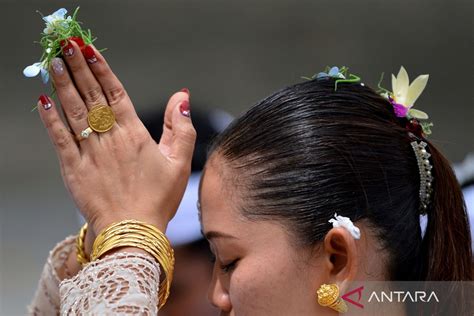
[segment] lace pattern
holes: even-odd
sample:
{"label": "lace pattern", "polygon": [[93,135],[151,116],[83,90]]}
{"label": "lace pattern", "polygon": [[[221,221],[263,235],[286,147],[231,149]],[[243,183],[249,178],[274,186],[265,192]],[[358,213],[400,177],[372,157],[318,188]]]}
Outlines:
{"label": "lace pattern", "polygon": [[150,254],[121,252],[107,256],[100,260],[90,263],[73,278],[63,280],[59,286],[61,315],[158,315],[159,265]]}
{"label": "lace pattern", "polygon": [[45,265],[34,297],[28,309],[28,315],[33,315],[37,316],[42,315],[59,315],[60,308],[59,285],[61,281],[57,271],[63,266],[69,255],[74,249],[76,236],[71,236],[56,245],[49,255]]}

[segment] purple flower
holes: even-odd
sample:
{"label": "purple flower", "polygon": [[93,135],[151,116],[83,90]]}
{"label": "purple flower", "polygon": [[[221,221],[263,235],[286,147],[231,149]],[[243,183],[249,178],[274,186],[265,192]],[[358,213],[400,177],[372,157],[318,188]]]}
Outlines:
{"label": "purple flower", "polygon": [[397,117],[406,117],[408,113],[409,109],[403,105],[395,102],[395,101],[393,98],[389,97],[389,100],[392,105],[394,109],[394,111]]}

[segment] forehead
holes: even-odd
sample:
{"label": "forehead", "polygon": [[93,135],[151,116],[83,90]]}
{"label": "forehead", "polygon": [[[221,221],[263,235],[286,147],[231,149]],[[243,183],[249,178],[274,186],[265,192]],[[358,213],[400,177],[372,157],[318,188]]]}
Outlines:
{"label": "forehead", "polygon": [[214,230],[232,225],[242,221],[242,217],[238,210],[238,206],[236,202],[236,194],[235,190],[229,182],[224,180],[223,167],[219,165],[216,159],[212,159],[206,166],[201,181],[199,193],[199,213],[203,232]]}

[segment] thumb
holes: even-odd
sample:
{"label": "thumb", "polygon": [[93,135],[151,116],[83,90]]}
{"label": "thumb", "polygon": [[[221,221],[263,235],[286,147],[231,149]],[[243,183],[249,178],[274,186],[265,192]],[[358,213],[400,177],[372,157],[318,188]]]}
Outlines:
{"label": "thumb", "polygon": [[190,107],[189,96],[185,98],[181,98],[174,107],[171,114],[172,128],[172,136],[170,148],[170,153],[169,157],[174,160],[190,166],[191,164],[196,138],[196,132],[191,120],[191,111]]}

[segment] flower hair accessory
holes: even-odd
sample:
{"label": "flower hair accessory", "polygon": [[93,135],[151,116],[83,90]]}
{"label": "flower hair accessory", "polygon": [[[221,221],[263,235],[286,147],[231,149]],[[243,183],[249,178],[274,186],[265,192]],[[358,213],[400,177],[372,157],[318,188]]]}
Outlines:
{"label": "flower hair accessory", "polygon": [[73,40],[79,44],[80,43],[81,49],[95,41],[95,38],[93,38],[90,30],[86,31],[82,29],[81,24],[76,18],[79,8],[79,6],[71,16],[67,16],[67,10],[62,8],[47,16],[44,16],[40,13],[45,23],[45,27],[41,34],[41,38],[39,42],[43,50],[40,60],[28,66],[23,70],[23,74],[27,77],[35,77],[40,74],[44,84],[47,84],[49,80],[49,70],[52,60],[57,57],[61,57],[62,53],[61,49],[69,40]]}
{"label": "flower hair accessory", "polygon": [[414,109],[414,104],[425,88],[429,77],[429,75],[419,75],[410,85],[408,73],[402,65],[396,77],[392,73],[392,92],[380,86],[383,79],[383,74],[378,86],[378,92],[389,101],[393,108],[396,116],[400,118],[406,118],[408,122],[406,126],[409,131],[420,138],[431,134],[431,127],[434,125],[430,122],[423,122],[429,118],[428,114],[420,110]]}
{"label": "flower hair accessory", "polygon": [[360,239],[360,229],[356,226],[354,224],[351,220],[350,218],[338,215],[335,213],[333,218],[329,219],[328,223],[332,223],[333,227],[343,227],[347,230],[348,230],[351,235],[356,239]]}
{"label": "flower hair accessory", "polygon": [[[408,73],[402,65],[396,77],[392,74],[392,92],[380,86],[383,79],[383,72],[378,85],[378,93],[390,102],[393,109],[395,116],[401,119],[413,140],[411,145],[415,154],[418,166],[420,179],[419,195],[420,201],[419,205],[421,214],[426,214],[431,198],[434,178],[431,171],[433,167],[431,163],[428,143],[422,140],[431,134],[432,123],[424,121],[430,118],[425,112],[414,108],[414,104],[424,90],[428,81],[429,75],[420,75],[410,84]],[[344,66],[342,67],[326,67],[325,71],[314,75],[310,78],[306,77],[301,78],[309,80],[331,78],[335,79],[335,90],[336,92],[338,83],[356,83],[360,82],[360,78],[352,74],[348,74],[348,68]],[[356,228],[348,218],[336,215],[334,219],[329,220],[335,225],[343,226],[352,232],[351,229]],[[360,85],[365,86],[361,82]]]}
{"label": "flower hair accessory", "polygon": [[320,72],[316,74],[311,77],[301,77],[307,80],[322,79],[331,78],[335,79],[335,91],[337,91],[338,83],[355,83],[360,82],[361,78],[353,74],[348,74],[348,67],[343,66],[340,68],[336,66],[330,67],[327,66],[324,72]]}
{"label": "flower hair accessory", "polygon": [[395,115],[400,118],[406,118],[407,122],[406,127],[410,134],[415,136],[411,144],[417,160],[420,180],[419,195],[420,202],[419,205],[421,215],[426,213],[431,200],[433,182],[434,178],[431,171],[433,167],[430,160],[431,155],[428,151],[429,147],[427,143],[421,139],[431,134],[431,128],[434,124],[430,122],[420,122],[420,120],[426,120],[430,117],[424,112],[413,108],[414,104],[425,88],[430,75],[419,75],[410,85],[408,73],[402,65],[396,77],[392,74],[392,91],[382,88],[379,81],[379,93],[388,100],[393,107]]}

